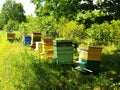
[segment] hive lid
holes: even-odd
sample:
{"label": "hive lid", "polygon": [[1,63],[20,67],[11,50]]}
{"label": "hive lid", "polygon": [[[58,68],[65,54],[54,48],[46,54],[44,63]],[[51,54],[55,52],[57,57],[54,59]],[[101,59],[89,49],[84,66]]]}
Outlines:
{"label": "hive lid", "polygon": [[42,34],[39,32],[33,32],[33,34]]}

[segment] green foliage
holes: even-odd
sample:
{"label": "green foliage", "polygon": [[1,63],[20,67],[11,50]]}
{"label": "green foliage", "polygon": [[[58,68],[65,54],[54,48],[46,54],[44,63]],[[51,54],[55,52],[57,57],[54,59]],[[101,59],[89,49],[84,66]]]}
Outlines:
{"label": "green foliage", "polygon": [[104,0],[99,3],[98,4],[101,10],[102,10],[106,13],[111,17],[114,19],[120,19],[120,9],[119,11],[120,5],[120,1],[118,0]]}
{"label": "green foliage", "polygon": [[21,3],[16,3],[16,1],[14,0],[5,0],[7,1],[3,4],[2,8],[1,13],[4,14],[5,17],[7,21],[12,20],[14,20],[20,22],[26,21],[26,18],[24,14],[25,13],[23,7]]}
{"label": "green foliage", "polygon": [[5,18],[4,14],[0,13],[0,29],[3,29],[4,25],[7,23],[7,19]]}
{"label": "green foliage", "polygon": [[97,7],[93,4],[93,1],[91,0],[85,0],[86,3],[82,3],[82,0],[61,0],[63,1],[57,0],[30,0],[36,5],[36,9],[35,11],[38,17],[39,16],[47,16],[51,15],[55,17],[57,19],[58,19],[62,16],[63,16],[69,19],[70,20],[72,20],[77,13],[84,10],[93,10]]}
{"label": "green foliage", "polygon": [[102,24],[98,25],[100,24],[94,24],[90,27],[92,28],[87,29],[87,33],[86,31],[87,35],[88,40],[89,39],[91,39],[96,42],[92,43],[95,45],[106,45],[114,43],[114,44],[118,44],[119,41],[117,40],[120,38],[119,35],[120,33],[119,20],[117,21],[114,20],[110,22],[112,23],[110,24],[106,22]]}
{"label": "green foliage", "polygon": [[108,45],[103,47],[102,53],[106,54],[107,56],[107,54],[111,55],[115,53],[117,51],[117,47],[113,44],[112,45]]}
{"label": "green foliage", "polygon": [[20,31],[16,31],[14,32],[15,34],[15,40],[20,42],[23,41],[23,35]]}
{"label": "green foliage", "polygon": [[80,23],[80,24],[84,24],[86,28],[88,28],[92,25],[91,24],[97,23],[100,24],[104,22],[104,21],[108,21],[106,19],[106,14],[103,12],[99,10],[92,10],[94,11],[89,11],[79,12],[76,17],[76,21]]}
{"label": "green foliage", "polygon": [[67,23],[62,27],[60,32],[58,33],[61,34],[62,37],[64,38],[71,39],[75,41],[80,42],[80,39],[83,39],[85,35],[84,30],[84,25],[83,24],[79,25],[78,26],[77,22],[73,21],[71,21]]}
{"label": "green foliage", "polygon": [[52,16],[44,16],[40,18],[41,22],[40,32],[41,31],[43,35],[43,37],[57,37],[58,36],[57,31],[57,26],[56,28],[57,23],[56,19]]}
{"label": "green foliage", "polygon": [[57,37],[60,38],[62,37],[62,32],[61,32],[66,23],[70,22],[69,21],[67,18],[63,17],[62,17],[58,20],[60,21],[55,24],[55,28],[57,33]]}
{"label": "green foliage", "polygon": [[114,44],[116,45],[120,45],[119,41],[120,35],[119,36],[120,32],[120,20],[112,20],[110,25],[110,29],[111,33],[110,35],[112,38],[112,42],[116,43]]}
{"label": "green foliage", "polygon": [[19,31],[24,35],[26,35],[30,33],[31,32],[31,28],[29,31],[28,27],[29,28],[28,24],[23,22],[23,24],[22,22],[19,26]]}
{"label": "green foliage", "polygon": [[108,43],[110,40],[110,38],[108,30],[110,30],[109,24],[108,23],[104,23],[100,25],[96,24],[94,24],[91,26],[92,27],[87,30],[88,38],[91,38],[95,40],[96,42],[94,43],[100,45],[104,44],[108,44]]}
{"label": "green foliage", "polygon": [[33,32],[40,32],[40,28],[41,24],[39,23],[41,23],[40,19],[35,17],[29,16],[27,16],[27,23],[23,22],[20,24],[19,25],[19,31],[24,35],[31,34]]}
{"label": "green foliage", "polygon": [[[2,60],[3,56],[1,56],[0,61],[1,68],[0,73],[1,80],[0,85],[1,90],[11,89],[12,90],[20,89],[24,89],[30,85],[30,82],[34,81],[32,80],[32,76],[34,80],[35,79],[33,73],[31,73],[32,71],[31,67],[30,69],[32,62],[29,61],[33,58],[32,57],[31,53],[27,52],[25,48],[21,47],[21,44],[18,45],[18,44],[17,43],[12,45],[10,44],[6,45],[7,48],[3,49],[5,50],[3,51],[7,53],[2,53],[2,55],[5,54],[4,59],[3,58]],[[17,44],[18,46],[16,47]],[[7,50],[8,52],[5,51]],[[17,48],[14,48],[15,47]]]}
{"label": "green foliage", "polygon": [[19,27],[19,25],[17,21],[9,20],[7,24],[4,26],[4,30],[7,31],[17,31]]}

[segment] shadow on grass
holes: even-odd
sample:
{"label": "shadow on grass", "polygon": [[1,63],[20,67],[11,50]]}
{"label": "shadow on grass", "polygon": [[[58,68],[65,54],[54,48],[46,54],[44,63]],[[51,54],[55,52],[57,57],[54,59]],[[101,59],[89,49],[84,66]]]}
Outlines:
{"label": "shadow on grass", "polygon": [[116,53],[111,55],[107,55],[103,54],[102,56],[101,63],[101,68],[100,73],[106,73],[109,79],[113,81],[114,82],[119,82],[120,80],[120,53]]}

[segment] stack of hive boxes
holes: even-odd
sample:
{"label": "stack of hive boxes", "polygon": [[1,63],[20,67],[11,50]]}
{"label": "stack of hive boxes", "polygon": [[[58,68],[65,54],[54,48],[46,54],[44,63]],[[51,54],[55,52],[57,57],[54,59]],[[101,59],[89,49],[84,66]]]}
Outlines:
{"label": "stack of hive boxes", "polygon": [[79,61],[76,62],[79,63],[79,67],[78,65],[77,69],[87,70],[94,73],[94,74],[98,74],[99,72],[100,67],[101,55],[102,48],[101,47],[93,46],[79,46],[78,50],[79,54]]}
{"label": "stack of hive boxes", "polygon": [[53,40],[54,50],[54,60],[56,64],[73,64],[73,52],[72,41],[70,40]]}
{"label": "stack of hive boxes", "polygon": [[47,57],[52,58],[53,56],[53,42],[54,38],[44,38],[42,39],[43,45],[43,53],[44,57]]}
{"label": "stack of hive boxes", "polygon": [[36,47],[36,42],[40,42],[41,40],[41,33],[32,33],[32,38],[31,42],[31,46],[34,50]]}
{"label": "stack of hive boxes", "polygon": [[7,32],[7,40],[10,40],[8,41],[13,42],[15,38],[15,33],[9,32]]}
{"label": "stack of hive boxes", "polygon": [[24,38],[24,45],[31,45],[31,36],[27,35],[25,35]]}

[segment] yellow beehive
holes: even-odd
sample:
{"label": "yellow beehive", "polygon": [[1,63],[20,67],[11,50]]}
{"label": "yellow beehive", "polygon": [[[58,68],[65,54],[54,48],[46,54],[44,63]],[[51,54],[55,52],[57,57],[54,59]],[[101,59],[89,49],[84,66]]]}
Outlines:
{"label": "yellow beehive", "polygon": [[88,54],[89,52],[88,59],[89,60],[98,60],[96,61],[101,60],[101,54],[102,48],[98,47],[89,47],[89,51]]}
{"label": "yellow beehive", "polygon": [[79,53],[79,58],[81,58],[85,60],[89,59],[88,58],[88,54],[83,54]]}
{"label": "yellow beehive", "polygon": [[53,46],[53,42],[54,38],[44,38],[43,41],[44,46]]}
{"label": "yellow beehive", "polygon": [[53,57],[53,42],[54,38],[44,38],[42,39],[43,45],[43,52],[45,57]]}
{"label": "yellow beehive", "polygon": [[102,48],[101,47],[93,46],[79,46],[78,50],[79,52],[79,57],[85,60],[98,61],[102,60],[101,59],[101,54]]}

